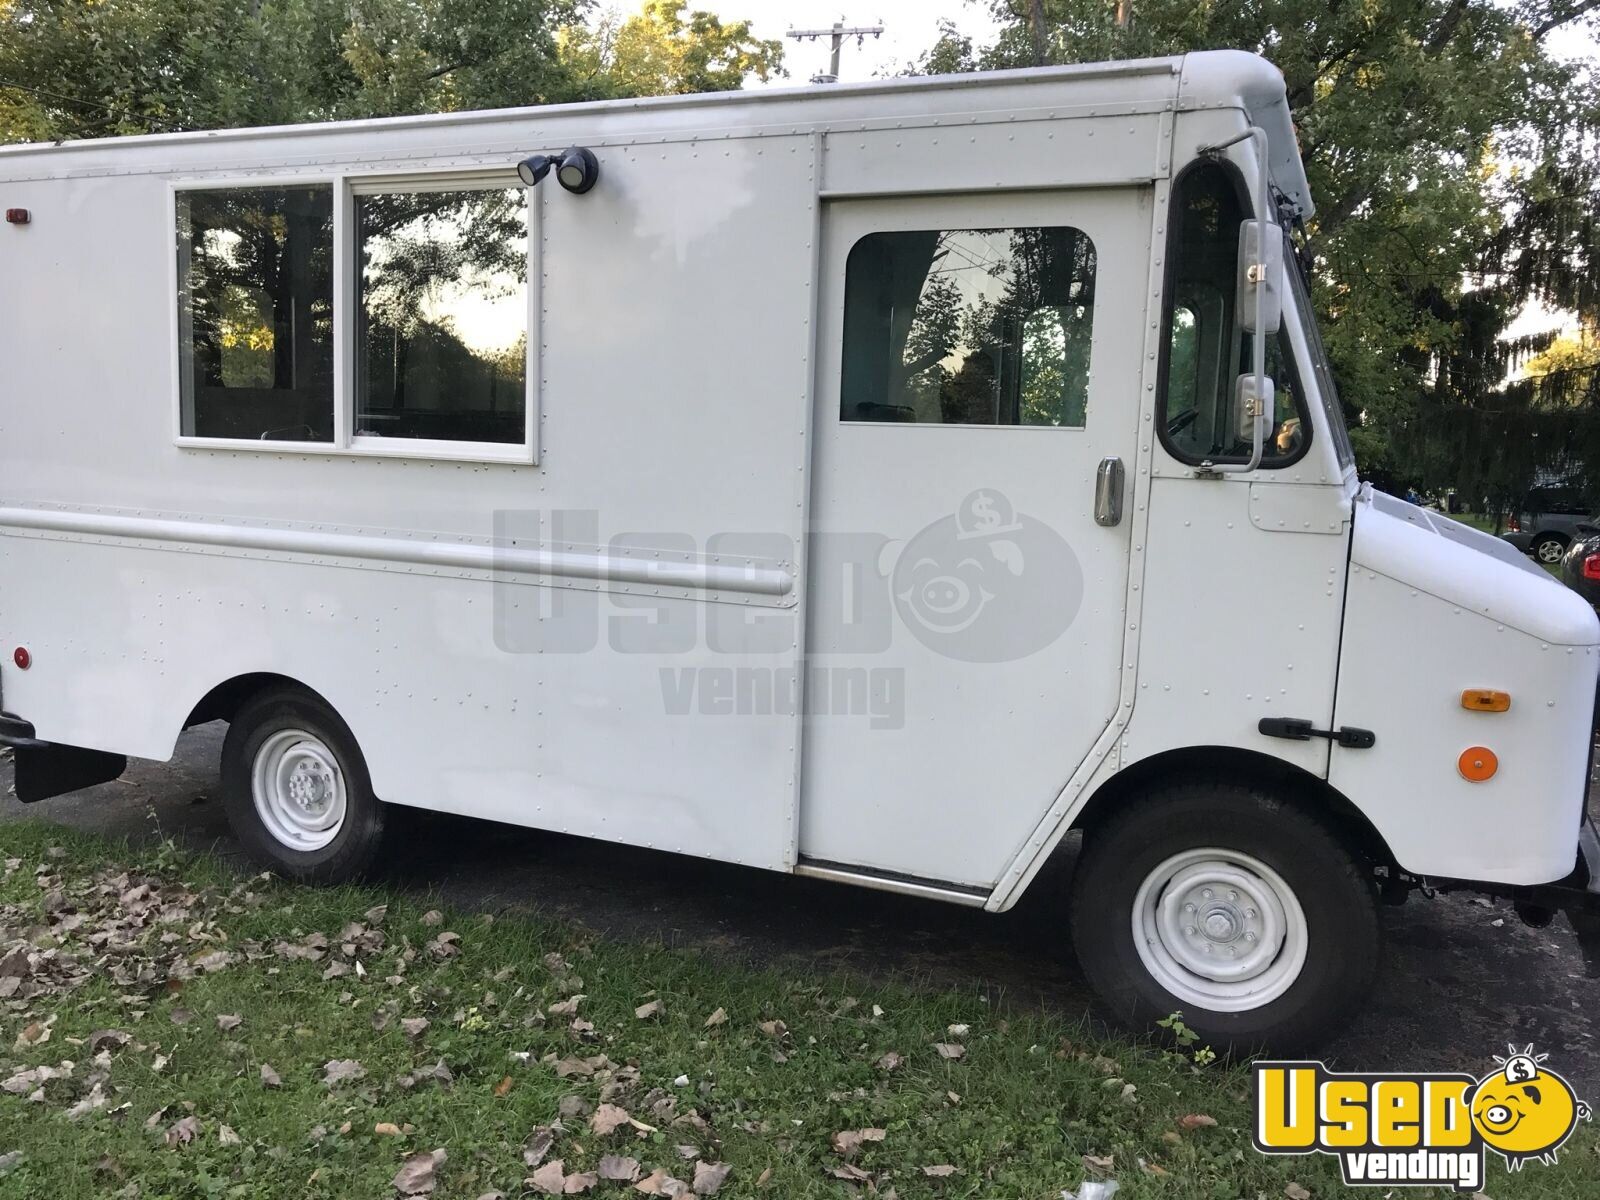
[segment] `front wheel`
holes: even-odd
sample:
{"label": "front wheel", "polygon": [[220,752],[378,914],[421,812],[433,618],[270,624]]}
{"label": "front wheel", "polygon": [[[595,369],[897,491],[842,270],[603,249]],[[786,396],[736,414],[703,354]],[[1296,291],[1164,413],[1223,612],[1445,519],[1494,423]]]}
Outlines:
{"label": "front wheel", "polygon": [[1373,887],[1355,857],[1323,822],[1258,790],[1222,782],[1173,785],[1088,831],[1073,883],[1073,928],[1079,959],[1092,984],[1122,1019],[1139,1029],[1180,1011],[1184,1024],[1217,1051],[1306,1050],[1329,1037],[1357,1007],[1375,975],[1380,938]]}
{"label": "front wheel", "polygon": [[1558,564],[1564,555],[1567,544],[1566,540],[1556,535],[1542,535],[1531,547],[1530,552],[1535,559],[1541,563],[1548,565]]}
{"label": "front wheel", "polygon": [[224,804],[229,821],[248,854],[288,878],[309,882],[341,882],[360,876],[376,858],[385,828],[385,807],[373,794],[364,759],[352,734],[338,714],[316,695],[299,688],[284,688],[264,693],[245,703],[230,722],[223,748],[221,770]]}

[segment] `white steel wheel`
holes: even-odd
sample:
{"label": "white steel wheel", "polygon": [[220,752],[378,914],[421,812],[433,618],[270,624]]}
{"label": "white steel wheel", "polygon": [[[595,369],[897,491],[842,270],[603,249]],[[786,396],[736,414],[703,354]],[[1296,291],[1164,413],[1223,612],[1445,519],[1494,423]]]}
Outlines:
{"label": "white steel wheel", "polygon": [[270,835],[287,849],[303,852],[321,850],[336,839],[346,818],[348,799],[346,782],[335,753],[319,736],[298,728],[279,729],[263,740],[254,755],[250,778],[251,796],[260,821]]}
{"label": "white steel wheel", "polygon": [[1265,1006],[1284,994],[1300,975],[1308,954],[1307,921],[1300,902],[1282,876],[1253,855],[1230,849],[1206,846],[1170,856],[1148,873],[1137,891],[1132,908],[1133,944],[1142,964],[1160,986],[1182,1002],[1215,1012],[1243,1012]]}

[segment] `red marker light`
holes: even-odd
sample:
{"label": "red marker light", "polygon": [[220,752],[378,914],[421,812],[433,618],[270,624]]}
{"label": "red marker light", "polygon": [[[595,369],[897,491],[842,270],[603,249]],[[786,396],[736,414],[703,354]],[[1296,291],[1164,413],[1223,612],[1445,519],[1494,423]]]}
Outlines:
{"label": "red marker light", "polygon": [[19,669],[24,670],[28,669],[31,664],[31,653],[24,647],[19,646],[14,651],[13,656],[13,660],[15,664]]}
{"label": "red marker light", "polygon": [[28,209],[22,208],[7,208],[6,213],[6,221],[11,224],[18,225],[25,225],[30,223],[31,215]]}
{"label": "red marker light", "polygon": [[1589,580],[1600,580],[1600,553],[1594,553],[1585,557],[1582,563],[1581,570],[1582,577]]}

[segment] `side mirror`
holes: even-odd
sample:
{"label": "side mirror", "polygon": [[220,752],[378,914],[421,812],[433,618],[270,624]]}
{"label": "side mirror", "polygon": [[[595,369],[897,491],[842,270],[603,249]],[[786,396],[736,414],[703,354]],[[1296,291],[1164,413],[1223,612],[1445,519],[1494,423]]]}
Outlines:
{"label": "side mirror", "polygon": [[1247,220],[1241,223],[1238,258],[1236,294],[1236,321],[1245,333],[1272,335],[1277,332],[1281,323],[1284,274],[1282,230],[1263,220]]}
{"label": "side mirror", "polygon": [[1235,428],[1240,439],[1258,446],[1264,444],[1272,432],[1275,416],[1275,388],[1273,379],[1247,373],[1237,377],[1235,392]]}

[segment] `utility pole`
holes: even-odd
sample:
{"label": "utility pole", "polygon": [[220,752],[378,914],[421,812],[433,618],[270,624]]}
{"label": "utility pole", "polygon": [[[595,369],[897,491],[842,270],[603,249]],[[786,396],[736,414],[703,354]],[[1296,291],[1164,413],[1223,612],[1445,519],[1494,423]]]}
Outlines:
{"label": "utility pole", "polygon": [[855,37],[859,46],[863,44],[866,36],[880,37],[884,30],[882,23],[870,26],[845,26],[842,19],[827,29],[788,30],[786,36],[797,41],[816,40],[826,37],[831,39],[830,71],[825,74],[819,73],[811,77],[810,82],[817,84],[837,82],[840,72],[841,50],[845,37]]}

